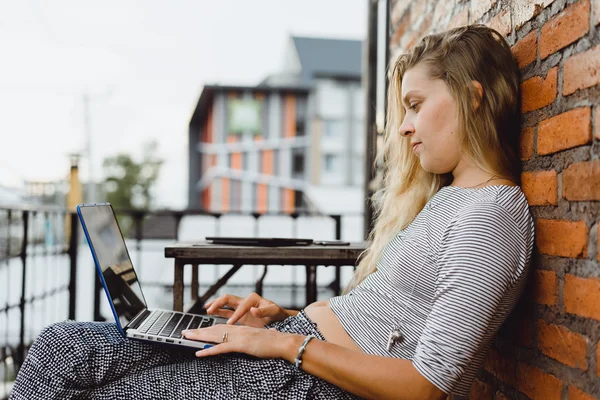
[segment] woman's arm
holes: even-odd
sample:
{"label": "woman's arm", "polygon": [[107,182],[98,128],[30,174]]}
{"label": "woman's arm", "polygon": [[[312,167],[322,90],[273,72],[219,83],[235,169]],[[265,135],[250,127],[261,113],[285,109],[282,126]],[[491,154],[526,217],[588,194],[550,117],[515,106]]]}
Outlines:
{"label": "woman's arm", "polygon": [[[302,369],[311,374],[364,398],[391,399],[443,399],[446,395],[418,372],[414,367],[411,361],[367,354],[350,350],[338,345],[317,340],[313,340],[308,343],[302,357]],[[293,364],[305,336],[246,326],[220,324],[215,326],[182,332],[187,339],[221,343],[214,346],[197,352],[196,356],[203,357],[232,352],[246,353],[261,358],[281,358]],[[225,332],[227,332],[227,341],[221,344]]]}
{"label": "woman's arm", "polygon": [[[311,374],[316,376],[363,398],[392,399],[443,399],[447,396],[418,372],[414,367],[411,361],[356,352],[337,345],[317,340],[310,340],[302,356],[302,369]],[[287,345],[281,357],[293,364],[299,349],[305,338],[299,335],[293,335],[287,339]]]}

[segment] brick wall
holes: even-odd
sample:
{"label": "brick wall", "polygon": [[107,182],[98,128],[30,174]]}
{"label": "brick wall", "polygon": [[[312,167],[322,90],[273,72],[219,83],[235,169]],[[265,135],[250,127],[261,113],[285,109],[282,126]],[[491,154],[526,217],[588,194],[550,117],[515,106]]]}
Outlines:
{"label": "brick wall", "polygon": [[536,249],[530,283],[522,300],[501,331],[472,390],[472,399],[560,399],[577,400],[600,399],[600,187],[600,0],[537,0],[392,0],[391,23],[391,62],[423,35],[466,24],[483,23],[505,35],[514,52],[522,73],[522,102],[523,122],[521,149],[523,168],[522,185],[536,220]]}

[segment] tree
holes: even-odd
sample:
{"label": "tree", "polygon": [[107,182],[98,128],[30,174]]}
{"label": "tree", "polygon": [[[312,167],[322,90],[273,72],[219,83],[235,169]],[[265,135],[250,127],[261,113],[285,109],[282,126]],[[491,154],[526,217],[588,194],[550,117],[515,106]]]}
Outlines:
{"label": "tree", "polygon": [[158,144],[155,140],[143,144],[142,161],[136,162],[130,154],[122,153],[104,159],[103,166],[105,173],[105,178],[103,183],[107,201],[111,203],[115,209],[150,209],[153,200],[151,190],[156,181],[163,162],[156,154]]}

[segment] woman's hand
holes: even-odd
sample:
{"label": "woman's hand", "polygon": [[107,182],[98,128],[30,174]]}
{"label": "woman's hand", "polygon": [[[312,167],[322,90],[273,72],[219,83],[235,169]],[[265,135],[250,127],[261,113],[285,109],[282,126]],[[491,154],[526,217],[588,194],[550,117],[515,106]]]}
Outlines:
{"label": "woman's hand", "polygon": [[[228,318],[227,324],[232,325],[239,321],[243,325],[260,328],[272,322],[283,320],[292,314],[275,303],[265,299],[255,293],[252,293],[244,299],[239,297],[227,294],[216,299],[210,302],[205,305],[208,314],[220,316],[224,318]],[[222,307],[227,306],[235,310],[222,309]]]}
{"label": "woman's hand", "polygon": [[196,357],[203,357],[226,353],[238,352],[247,354],[261,358],[276,358],[293,359],[293,349],[298,349],[304,340],[304,336],[295,334],[280,332],[274,329],[268,329],[237,325],[233,326],[224,324],[219,324],[209,327],[184,331],[182,333],[184,338],[192,340],[211,342],[219,343],[213,346],[196,352]]}

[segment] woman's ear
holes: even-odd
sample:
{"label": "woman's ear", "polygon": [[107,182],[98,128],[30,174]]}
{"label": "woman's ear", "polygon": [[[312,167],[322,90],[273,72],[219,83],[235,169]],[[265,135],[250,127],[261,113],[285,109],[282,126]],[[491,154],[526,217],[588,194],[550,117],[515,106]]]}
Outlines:
{"label": "woman's ear", "polygon": [[483,96],[483,88],[480,82],[473,80],[472,83],[475,89],[475,98],[473,103],[473,107],[474,111],[478,109],[480,103]]}

